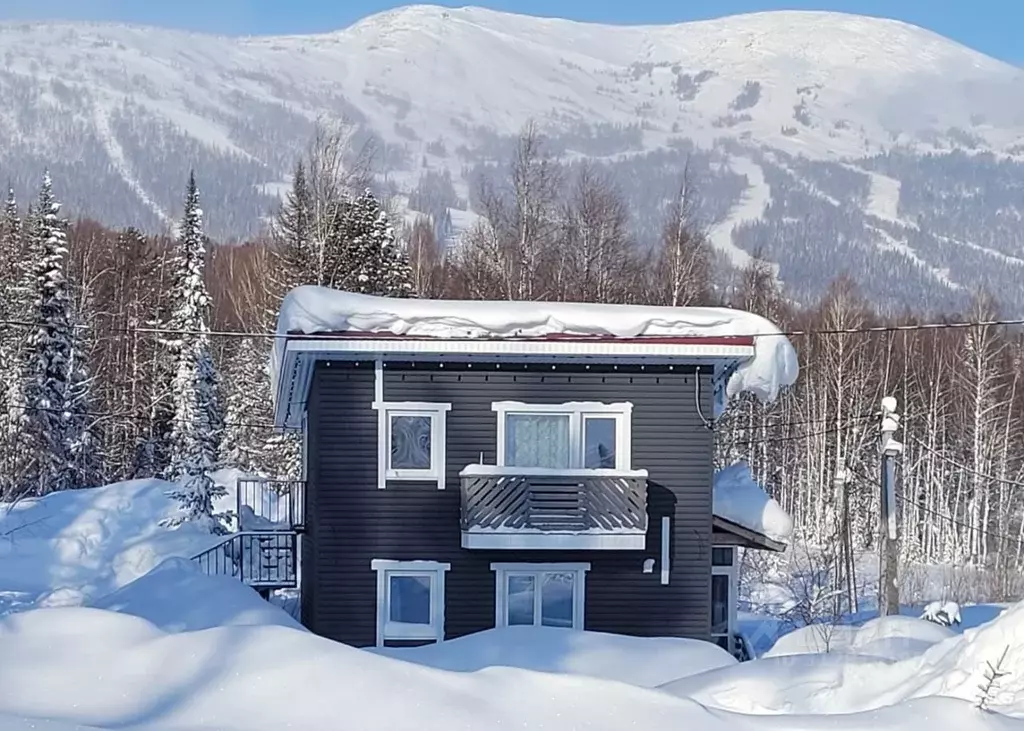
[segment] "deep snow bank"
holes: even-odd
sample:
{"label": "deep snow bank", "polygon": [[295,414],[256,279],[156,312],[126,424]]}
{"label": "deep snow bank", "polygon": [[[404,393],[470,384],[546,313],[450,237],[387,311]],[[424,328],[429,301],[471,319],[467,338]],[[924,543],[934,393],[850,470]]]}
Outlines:
{"label": "deep snow bank", "polygon": [[[755,717],[706,708],[690,699],[602,679],[496,667],[468,673],[443,671],[344,646],[285,626],[231,626],[169,635],[142,618],[109,611],[80,607],[38,610],[11,615],[0,622],[0,721],[12,720],[11,728],[68,731],[80,724],[94,728],[130,728],[136,731],[274,731],[297,727],[307,731],[490,731],[501,728],[672,731],[818,731],[825,728],[849,731],[1021,731],[996,715],[984,715],[963,703],[931,698],[862,715],[839,717]],[[787,685],[786,675],[761,673],[759,683]],[[741,673],[759,665],[752,662],[722,668],[711,673]]]}
{"label": "deep snow bank", "polygon": [[0,625],[0,713],[107,727],[146,729],[206,729],[255,731],[300,728],[310,731],[448,731],[452,729],[575,728],[598,731],[640,728],[650,731],[676,730],[681,722],[704,731],[725,731],[730,727],[691,701],[610,681],[499,668],[473,673],[454,673],[428,668],[344,646],[307,633],[279,626],[239,626],[168,635],[140,618],[94,609],[70,608],[32,611],[8,616]]}
{"label": "deep snow bank", "polygon": [[252,589],[233,577],[209,576],[201,572],[193,562],[182,558],[172,558],[166,560],[152,571],[118,590],[91,603],[90,606],[131,615],[147,620],[165,632],[186,632],[228,626],[281,626],[305,631],[302,626],[280,608],[264,600]]}
{"label": "deep snow bank", "polygon": [[0,613],[19,608],[19,604],[77,604],[108,593],[144,575],[168,557],[190,556],[215,542],[216,538],[187,525],[174,530],[161,527],[159,522],[176,514],[177,506],[166,496],[171,484],[158,480],[137,480],[98,488],[55,493],[42,498],[24,500],[12,505],[0,505],[0,588],[8,599],[7,606],[0,605]]}
{"label": "deep snow bank", "polygon": [[692,698],[705,705],[745,713],[778,713],[819,714],[854,713],[936,696],[977,703],[992,665],[1004,673],[986,693],[988,707],[1001,712],[1024,715],[1024,603],[1019,603],[989,623],[957,635],[922,620],[905,617],[887,618],[859,629],[841,628],[830,640],[838,645],[838,651],[813,652],[822,640],[808,631],[797,632],[793,640],[780,640],[780,646],[770,657],[666,684],[661,688],[678,696]]}
{"label": "deep snow bank", "polygon": [[890,616],[871,620],[860,626],[817,624],[803,627],[780,637],[762,657],[778,657],[801,654],[830,652],[857,654],[895,660],[919,656],[933,645],[956,636],[951,630],[931,622],[908,616]]}
{"label": "deep snow bank", "polygon": [[[187,524],[170,530],[160,523],[178,514],[178,505],[167,496],[173,485],[160,479],[127,481],[90,489],[60,492],[11,504],[0,503],[0,615],[36,607],[78,606],[114,591],[143,576],[169,558],[189,558],[222,540]],[[230,469],[215,473],[214,478],[227,494],[217,500],[214,509],[221,513],[236,509],[238,471]],[[274,504],[255,506],[259,514],[275,514]]]}
{"label": "deep snow bank", "polygon": [[[748,391],[769,402],[775,399],[781,389],[796,382],[799,369],[794,347],[772,322],[751,313],[725,308],[686,308],[553,302],[504,302],[384,298],[306,285],[292,290],[282,302],[277,329],[280,334],[338,332],[381,333],[419,337],[466,338],[542,337],[548,335],[592,335],[622,337],[665,336],[702,336],[706,337],[755,336],[755,357],[738,368],[728,383],[728,396]],[[284,340],[275,341],[275,379]]]}
{"label": "deep snow bank", "polygon": [[654,687],[671,680],[719,668],[733,666],[738,662],[726,651],[712,643],[678,638],[639,638],[593,632],[568,632],[557,628],[509,627],[482,632],[436,645],[414,648],[375,650],[382,654],[434,668],[464,672],[499,666],[553,673],[573,674],[621,681],[642,687]]}

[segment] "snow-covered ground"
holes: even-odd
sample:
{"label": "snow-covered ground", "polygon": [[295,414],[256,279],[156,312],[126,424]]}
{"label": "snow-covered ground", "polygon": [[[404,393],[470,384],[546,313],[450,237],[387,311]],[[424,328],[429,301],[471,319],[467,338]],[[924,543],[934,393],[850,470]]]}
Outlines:
{"label": "snow-covered ground", "polygon": [[[165,530],[158,522],[173,512],[164,483],[143,480],[0,507],[4,552],[0,558],[0,589],[20,595],[0,621],[0,730],[66,731],[92,729],[258,731],[288,728],[359,731],[533,729],[748,731],[918,731],[998,731],[1024,728],[1024,604],[1012,606],[994,620],[958,634],[916,618],[896,617],[831,631],[826,653],[814,628],[785,636],[764,658],[740,664],[714,645],[688,640],[626,637],[558,629],[499,629],[425,648],[359,650],[315,636],[232,578],[203,576],[186,558],[213,540],[189,529]],[[990,663],[1001,675],[990,685]],[[963,608],[964,625],[972,624],[969,608]],[[990,710],[976,708],[983,695]]]}

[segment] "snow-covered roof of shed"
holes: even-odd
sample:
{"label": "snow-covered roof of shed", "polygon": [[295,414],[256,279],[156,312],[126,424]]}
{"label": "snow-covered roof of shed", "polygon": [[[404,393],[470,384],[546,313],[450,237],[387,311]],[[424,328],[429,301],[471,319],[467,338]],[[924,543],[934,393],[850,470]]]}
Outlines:
{"label": "snow-covered roof of shed", "polygon": [[702,308],[544,302],[405,299],[379,297],[304,285],[291,291],[284,299],[278,322],[278,334],[366,334],[445,339],[517,339],[568,336],[632,339],[677,337],[698,338],[753,338],[754,357],[742,362],[727,384],[726,395],[730,397],[741,392],[750,392],[767,401],[774,400],[781,389],[796,382],[799,363],[791,343],[774,324],[759,316],[730,308]]}
{"label": "snow-covered roof of shed", "polygon": [[777,501],[770,497],[754,479],[746,462],[741,461],[720,470],[715,474],[713,490],[713,514],[779,543],[785,543],[793,532],[793,520]]}

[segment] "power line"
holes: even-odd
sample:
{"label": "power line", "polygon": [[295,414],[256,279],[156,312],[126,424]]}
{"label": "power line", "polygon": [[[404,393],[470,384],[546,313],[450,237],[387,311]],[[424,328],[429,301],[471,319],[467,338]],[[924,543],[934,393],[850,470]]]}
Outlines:
{"label": "power line", "polygon": [[999,538],[1024,549],[1024,543],[1018,538],[990,530],[980,527],[975,527],[950,515],[944,514],[932,509],[922,506],[918,503],[908,498],[897,495],[896,499],[902,502],[913,506],[917,509],[923,512],[946,520],[953,524],[960,526],[987,536]]}
{"label": "power line", "polygon": [[959,470],[982,478],[986,480],[1024,489],[1024,483],[1021,482],[998,477],[977,471],[943,454],[926,444],[920,439],[913,435],[909,435],[911,439],[927,451],[944,461],[954,466]]}
{"label": "power line", "polygon": [[[130,412],[117,412],[89,411],[83,412],[37,406],[17,406],[10,409],[24,413],[37,412],[61,414],[70,413],[75,416],[82,416],[99,419],[106,419],[112,421],[148,423],[155,421],[154,416],[143,414],[137,414]],[[235,421],[221,421],[222,426],[233,426],[272,430],[277,428],[274,424],[270,423]]]}
{"label": "power line", "polygon": [[[879,334],[906,332],[949,330],[986,327],[1005,327],[1024,326],[1024,318],[972,321],[960,321],[822,329],[812,329],[771,332],[734,333],[728,337],[747,338],[825,336]],[[284,333],[263,331],[201,330],[148,326],[127,326],[115,328],[100,328],[86,324],[67,324],[68,328],[88,331],[99,330],[108,335],[131,335],[135,334],[164,335],[201,335],[211,337],[282,339],[333,340],[338,338],[338,333],[330,332],[308,333]],[[0,320],[0,325],[26,328],[47,327],[48,323],[17,320]]]}
{"label": "power line", "polygon": [[[921,505],[917,501],[895,493],[895,498],[901,502],[912,506],[916,509],[972,531],[976,531],[981,534],[1003,539],[1024,549],[1024,543],[1018,538],[980,527],[973,526],[952,516]],[[863,480],[875,487],[880,488],[880,482],[859,470],[853,467],[854,472]]]}

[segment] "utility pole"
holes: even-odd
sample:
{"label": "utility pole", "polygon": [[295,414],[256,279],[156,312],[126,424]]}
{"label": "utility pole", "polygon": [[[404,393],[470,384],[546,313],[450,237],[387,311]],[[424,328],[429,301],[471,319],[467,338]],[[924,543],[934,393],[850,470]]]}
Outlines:
{"label": "utility pole", "polygon": [[[856,614],[858,610],[855,586],[855,573],[852,548],[852,537],[850,525],[849,496],[848,485],[852,478],[843,456],[839,456],[833,481],[835,500],[839,506],[839,523],[837,533],[840,550],[835,572],[835,589],[836,597],[835,616],[840,616],[845,612]],[[843,607],[844,598],[846,603]]]}
{"label": "utility pole", "polygon": [[899,415],[897,411],[897,400],[893,397],[886,397],[882,399],[881,422],[881,447],[882,459],[880,505],[880,528],[879,553],[880,563],[879,612],[880,616],[894,615],[899,613],[899,593],[897,585],[898,541],[895,484],[895,460],[902,452],[904,446],[893,437],[899,426]]}

